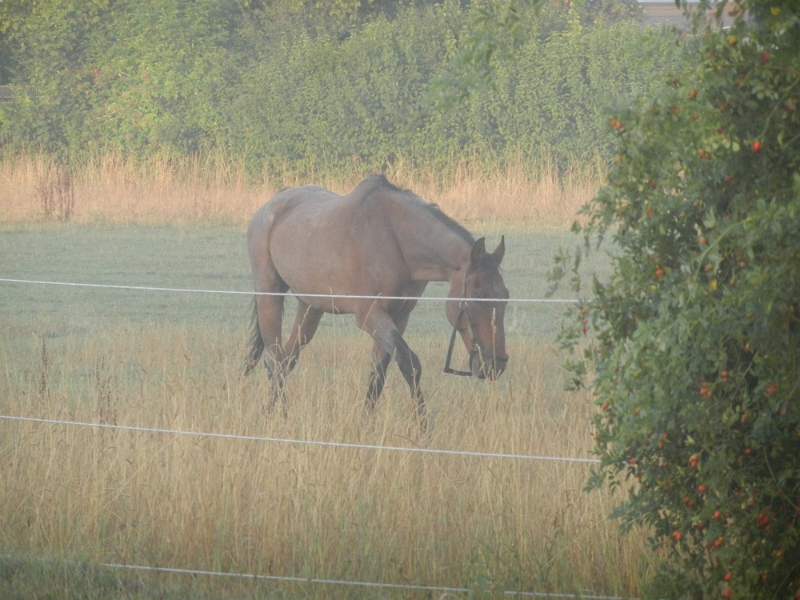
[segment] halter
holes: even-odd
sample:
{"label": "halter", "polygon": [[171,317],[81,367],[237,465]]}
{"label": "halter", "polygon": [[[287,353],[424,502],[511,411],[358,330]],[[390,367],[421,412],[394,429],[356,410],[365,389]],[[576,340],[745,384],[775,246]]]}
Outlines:
{"label": "halter", "polygon": [[[461,300],[459,304],[460,310],[455,320],[443,369],[443,373],[461,376],[473,376],[472,371],[464,371],[452,369],[450,365],[459,323],[461,319],[462,315],[466,314],[471,346],[469,354],[470,356],[469,362],[471,366],[473,354],[480,351],[474,329],[467,308],[467,300]],[[471,261],[470,259],[464,268],[464,275],[462,283],[461,297],[466,299],[466,288],[467,274]]]}

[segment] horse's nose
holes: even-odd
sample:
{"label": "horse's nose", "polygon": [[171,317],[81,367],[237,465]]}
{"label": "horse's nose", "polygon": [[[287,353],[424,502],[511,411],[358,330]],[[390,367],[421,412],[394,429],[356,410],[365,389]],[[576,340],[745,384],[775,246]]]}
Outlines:
{"label": "horse's nose", "polygon": [[504,371],[507,365],[508,357],[499,356],[479,351],[474,351],[471,355],[470,368],[474,376],[480,379],[496,380]]}

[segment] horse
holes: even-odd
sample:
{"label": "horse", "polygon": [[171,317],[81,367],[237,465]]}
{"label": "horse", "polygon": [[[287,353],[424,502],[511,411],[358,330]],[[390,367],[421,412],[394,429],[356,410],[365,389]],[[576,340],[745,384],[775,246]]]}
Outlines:
{"label": "horse", "polygon": [[[446,371],[453,342],[458,330],[469,354],[469,372],[456,372],[490,380],[497,379],[507,366],[503,316],[510,295],[499,270],[505,251],[504,236],[493,252],[487,252],[484,238],[476,239],[463,227],[442,212],[438,206],[390,183],[383,175],[371,175],[344,197],[314,185],[283,189],[257,211],[248,226],[247,243],[256,292],[245,376],[257,365],[262,353],[272,390],[271,408],[279,396],[287,415],[284,380],[297,363],[301,350],[311,341],[324,313],[353,314],[358,327],[373,337],[372,367],[367,388],[365,412],[373,410],[383,389],[387,370],[393,358],[409,387],[421,425],[426,422],[426,406],[419,386],[422,370],[420,360],[403,339],[409,317],[429,281],[443,281],[451,284],[444,310],[453,330]],[[287,343],[282,345],[282,318],[287,291],[298,297],[297,313]]]}

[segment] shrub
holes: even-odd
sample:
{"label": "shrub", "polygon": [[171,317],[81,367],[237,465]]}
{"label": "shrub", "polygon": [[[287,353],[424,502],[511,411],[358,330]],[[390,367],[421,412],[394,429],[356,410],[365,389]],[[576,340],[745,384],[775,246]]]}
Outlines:
{"label": "shrub", "polygon": [[800,230],[800,17],[796,3],[759,0],[732,0],[718,7],[737,17],[730,30],[697,24],[694,37],[685,42],[690,64],[670,80],[661,92],[611,116],[608,124],[617,137],[616,156],[605,187],[584,210],[585,222],[573,228],[585,237],[585,246],[575,253],[562,253],[552,274],[556,282],[569,277],[578,291],[580,259],[599,238],[610,237],[615,272],[607,282],[595,281],[589,298],[574,310],[560,337],[564,347],[579,354],[569,364],[573,386],[591,386],[597,406],[595,451],[602,461],[589,484],[627,487],[627,499],[613,510],[625,529],[640,522],[651,526],[653,547],[667,547],[669,557],[649,591],[655,597],[792,598],[800,591]]}

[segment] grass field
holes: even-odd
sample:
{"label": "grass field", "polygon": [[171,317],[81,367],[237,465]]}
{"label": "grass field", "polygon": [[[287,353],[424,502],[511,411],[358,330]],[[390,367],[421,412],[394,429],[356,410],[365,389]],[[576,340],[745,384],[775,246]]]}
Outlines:
{"label": "grass field", "polygon": [[[646,566],[642,532],[619,538],[615,524],[606,518],[614,501],[605,493],[584,494],[587,464],[318,446],[0,421],[0,597],[172,598],[195,597],[353,598],[370,597],[455,597],[456,593],[233,579],[109,569],[103,562],[279,576],[473,589],[475,594],[511,591],[634,596]],[[251,298],[247,295],[193,294],[0,283],[0,414],[167,429],[386,446],[585,458],[591,443],[589,398],[561,392],[560,357],[552,345],[561,307],[511,303],[505,319],[510,366],[499,382],[487,383],[441,375],[448,333],[442,305],[424,301],[412,316],[406,338],[420,356],[432,423],[428,435],[420,434],[404,382],[394,368],[377,411],[368,419],[361,418],[371,341],[345,316],[327,316],[288,383],[289,417],[265,411],[268,385],[263,371],[240,377]],[[1,278],[246,291],[252,288],[241,225],[130,225],[108,219],[92,225],[15,222],[0,227]],[[513,298],[541,298],[554,249],[577,241],[551,226],[534,233],[511,226],[503,273]],[[504,223],[475,217],[470,228],[485,223],[492,248]],[[444,286],[430,285],[429,295],[445,295]],[[593,268],[601,278],[608,266],[598,262]]]}

